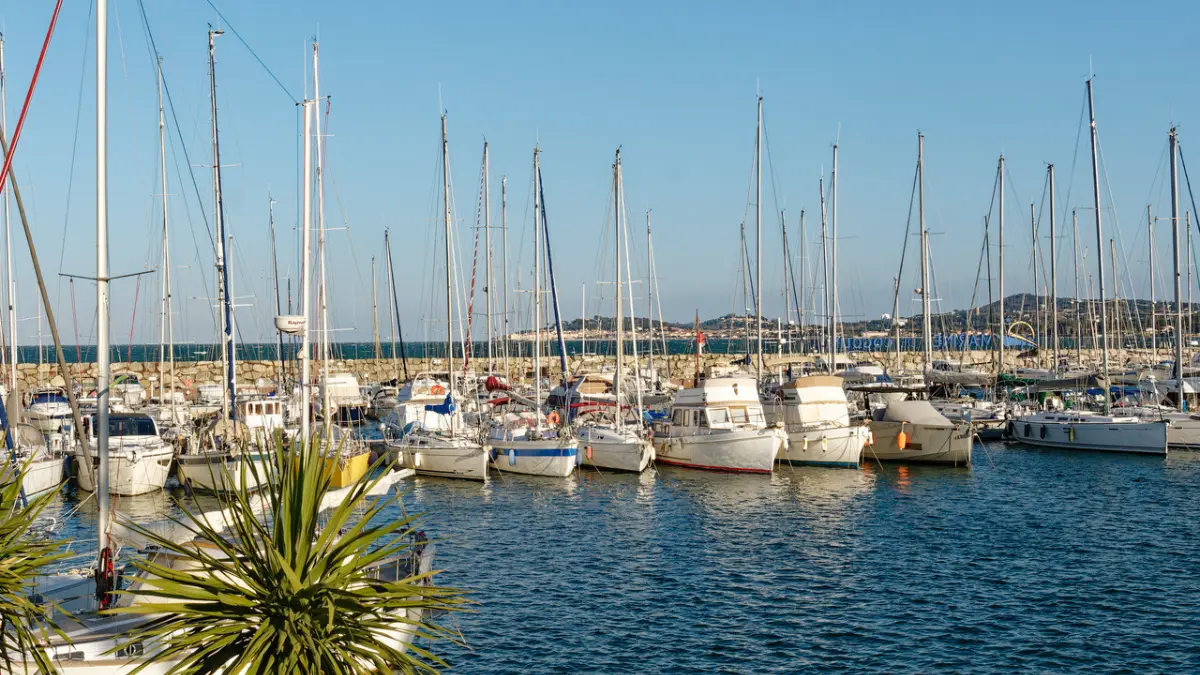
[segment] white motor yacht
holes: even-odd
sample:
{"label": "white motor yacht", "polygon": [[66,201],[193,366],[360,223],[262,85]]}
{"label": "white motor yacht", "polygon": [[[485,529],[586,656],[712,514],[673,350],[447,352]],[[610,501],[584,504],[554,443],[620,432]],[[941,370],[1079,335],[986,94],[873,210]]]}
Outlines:
{"label": "white motor yacht", "polygon": [[782,428],[767,426],[754,379],[741,377],[702,379],[697,386],[679,391],[671,406],[669,419],[655,424],[655,446],[656,462],[692,468],[726,471],[770,473],[780,452],[788,448],[788,436]]}
{"label": "white motor yacht", "polygon": [[779,462],[829,466],[858,467],[869,433],[867,426],[851,424],[848,403],[840,376],[814,375],[798,378],[779,387],[772,399],[763,405],[767,424],[781,424],[787,432],[788,445],[778,456]]}
{"label": "white motor yacht", "polygon": [[65,391],[57,386],[48,388],[36,389],[30,392],[30,401],[24,413],[24,418],[35,427],[44,433],[53,433],[60,429],[64,421],[69,420],[72,414]]}
{"label": "white motor yacht", "polygon": [[[160,437],[156,423],[150,416],[138,413],[114,413],[109,415],[109,485],[111,495],[136,495],[163,489],[174,455],[174,448]],[[94,472],[85,465],[86,455],[82,447],[76,444],[74,455],[78,468],[78,481],[80,489],[90,492],[96,491]],[[95,450],[97,417],[92,413],[83,416],[85,433],[95,468],[99,465]],[[69,423],[64,425],[63,433],[70,436]]]}

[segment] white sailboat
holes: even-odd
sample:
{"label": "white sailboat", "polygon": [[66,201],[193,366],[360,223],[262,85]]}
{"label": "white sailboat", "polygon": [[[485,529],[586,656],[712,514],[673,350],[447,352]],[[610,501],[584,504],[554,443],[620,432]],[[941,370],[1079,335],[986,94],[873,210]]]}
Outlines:
{"label": "white sailboat", "polygon": [[451,202],[449,187],[449,156],[445,114],[441,116],[444,214],[446,310],[446,378],[430,373],[420,373],[400,391],[395,409],[382,426],[387,452],[397,466],[413,470],[420,475],[485,481],[488,477],[489,455],[485,444],[480,441],[481,431],[466,425],[460,407],[461,393],[455,390],[455,367],[453,336],[454,303]]}
{"label": "white sailboat", "polygon": [[[622,254],[624,199],[619,148],[614,163],[614,208],[616,232],[615,244],[616,274],[616,320],[616,370],[612,377],[613,405],[609,411],[599,410],[605,419],[579,423],[575,429],[575,435],[583,449],[582,464],[596,468],[640,472],[647,468],[654,455],[653,445],[641,431],[646,427],[639,421],[635,424],[627,424],[625,412],[626,407],[623,395],[624,327],[622,288]],[[641,380],[637,377],[636,385],[640,399]],[[641,404],[636,406],[636,412],[640,418]],[[568,397],[568,415],[571,410]]]}
{"label": "white sailboat", "polygon": [[536,476],[567,477],[575,470],[578,460],[579,441],[571,437],[567,428],[560,425],[563,421],[555,411],[546,416],[540,410],[542,398],[541,343],[542,311],[541,290],[544,219],[541,198],[540,149],[534,148],[534,220],[535,242],[533,296],[534,314],[533,372],[535,384],[534,397],[535,407],[532,412],[520,414],[506,412],[491,424],[487,438],[496,468],[502,471]]}
{"label": "white sailboat", "polygon": [[[1111,401],[1108,340],[1102,339],[1102,376],[1098,382],[1103,391],[1103,415],[1082,411],[1044,411],[1018,418],[1009,428],[1010,435],[1016,440],[1031,445],[1076,450],[1123,452],[1163,455],[1167,453],[1168,422],[1164,421],[1145,421],[1135,416],[1118,416],[1111,414]],[[1090,122],[1094,208],[1098,250],[1103,250],[1102,216],[1099,178],[1097,136],[1091,80],[1086,82]],[[1100,331],[1102,337],[1108,328],[1105,298],[1105,273],[1102,259],[1098,259],[1098,276]],[[1175,220],[1178,225],[1175,133],[1173,129],[1170,135],[1172,198]],[[1042,382],[1038,387],[1043,391],[1053,389],[1056,385]],[[1175,363],[1181,364],[1181,356]]]}

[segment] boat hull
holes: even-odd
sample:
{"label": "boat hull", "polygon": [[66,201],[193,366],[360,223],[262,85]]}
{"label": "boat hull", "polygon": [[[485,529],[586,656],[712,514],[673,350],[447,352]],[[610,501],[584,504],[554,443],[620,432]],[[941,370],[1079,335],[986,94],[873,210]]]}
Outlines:
{"label": "boat hull", "polygon": [[[61,486],[64,480],[64,458],[60,456],[51,456],[28,462],[23,457],[17,459],[19,469],[23,471],[22,487],[26,497],[30,498],[55,489]],[[11,480],[13,473],[12,464],[6,461],[2,476],[5,481]]]}
{"label": "boat hull", "polygon": [[391,462],[400,467],[413,470],[420,475],[483,481],[487,480],[489,459],[487,448],[477,443],[463,439],[447,439],[435,437],[424,437],[414,434],[400,440],[387,442],[387,452]]}
{"label": "boat hull", "polygon": [[552,438],[544,440],[514,440],[492,439],[491,456],[494,465],[499,471],[528,475],[554,477],[569,477],[575,469],[578,462],[579,442],[573,439]]}
{"label": "boat hull", "polygon": [[331,473],[330,480],[330,488],[335,489],[347,487],[355,483],[365,476],[370,467],[370,452],[364,451],[348,456],[341,454],[325,458],[325,465]]}
{"label": "boat hull", "polygon": [[778,462],[791,464],[858,468],[869,436],[869,429],[864,426],[851,426],[788,432],[788,447],[779,453]]}
{"label": "boat hull", "polygon": [[658,436],[655,440],[656,463],[697,469],[734,472],[771,473],[782,446],[786,445],[786,438],[781,430],[771,429],[736,431],[703,435],[671,437]]}
{"label": "boat hull", "polygon": [[250,491],[257,490],[266,478],[268,469],[266,463],[270,461],[269,456],[256,452],[247,452],[234,457],[224,453],[201,453],[193,455],[181,455],[177,457],[179,476],[182,481],[192,489],[205,492],[236,492],[242,489],[242,480],[241,471],[245,470],[245,488]]}
{"label": "boat hull", "polygon": [[607,470],[613,470],[639,473],[645,470],[654,457],[653,444],[630,430],[616,430],[611,427],[585,426],[577,430],[583,466]]}
{"label": "boat hull", "polygon": [[[940,426],[894,421],[871,421],[868,425],[874,442],[865,449],[868,460],[942,464],[965,467],[970,465],[974,438],[972,426],[968,423],[962,423],[951,426]],[[903,431],[908,438],[904,448],[899,447],[899,434]]]}
{"label": "boat hull", "polygon": [[1015,420],[1010,424],[1009,433],[1013,440],[1034,446],[1060,449],[1156,455],[1163,456],[1167,454],[1169,428],[1166,422],[1111,423],[1103,422],[1061,422],[1038,420]]}
{"label": "boat hull", "polygon": [[[114,495],[129,496],[148,493],[160,490],[164,487],[173,458],[174,451],[171,446],[164,444],[156,448],[131,450],[126,448],[110,450],[109,461],[109,492]],[[87,460],[81,451],[76,451],[75,460],[79,466],[78,475],[78,484],[80,489],[91,492],[96,490],[94,471],[87,471],[83,463]],[[98,467],[98,458],[93,464]]]}

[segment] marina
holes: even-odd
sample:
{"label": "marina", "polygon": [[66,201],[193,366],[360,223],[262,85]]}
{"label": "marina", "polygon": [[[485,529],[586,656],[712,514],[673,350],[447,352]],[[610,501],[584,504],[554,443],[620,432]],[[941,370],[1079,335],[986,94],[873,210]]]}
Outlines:
{"label": "marina", "polygon": [[[5,453],[0,490],[0,670],[76,675],[365,672],[1197,672],[1194,503],[1200,484],[1200,268],[1191,235],[1200,222],[1184,151],[1193,98],[1123,68],[1132,55],[1105,57],[1111,80],[1037,63],[1036,74],[1002,81],[1035,92],[1039,113],[1000,111],[963,69],[950,104],[894,91],[877,100],[827,84],[833,102],[798,98],[789,59],[749,57],[773,77],[734,95],[714,46],[742,42],[733,32],[689,51],[690,33],[746,20],[731,13],[630,51],[622,39],[588,50],[586,35],[609,32],[607,15],[568,30],[546,31],[526,7],[505,8],[540,36],[532,45],[497,47],[491,23],[478,53],[431,43],[432,65],[399,57],[434,34],[389,5],[350,30],[339,8],[327,43],[306,27],[312,7],[276,12],[268,36],[252,9],[137,2],[132,29],[108,0],[83,13],[56,0],[52,8],[13,8],[19,31],[0,35],[0,427]],[[458,73],[433,110],[412,105],[407,79]],[[670,74],[672,93],[627,105],[653,65]],[[480,79],[478,63],[509,66],[509,54],[537,67],[502,83]],[[1129,105],[1150,85],[1172,114]],[[77,93],[61,65],[83,51]],[[870,92],[862,63],[838,66]],[[302,54],[278,38],[307,34]],[[955,34],[978,33],[942,11]],[[933,58],[896,47],[895,61]],[[778,30],[767,11],[753,32]]]}

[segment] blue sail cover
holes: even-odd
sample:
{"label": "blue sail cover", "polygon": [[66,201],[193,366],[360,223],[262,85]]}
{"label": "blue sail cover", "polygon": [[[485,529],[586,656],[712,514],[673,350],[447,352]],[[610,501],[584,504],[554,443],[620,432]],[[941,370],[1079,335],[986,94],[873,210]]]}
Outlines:
{"label": "blue sail cover", "polygon": [[424,410],[443,415],[449,415],[455,412],[456,406],[451,393],[447,393],[446,397],[442,403],[437,405],[426,405]]}

